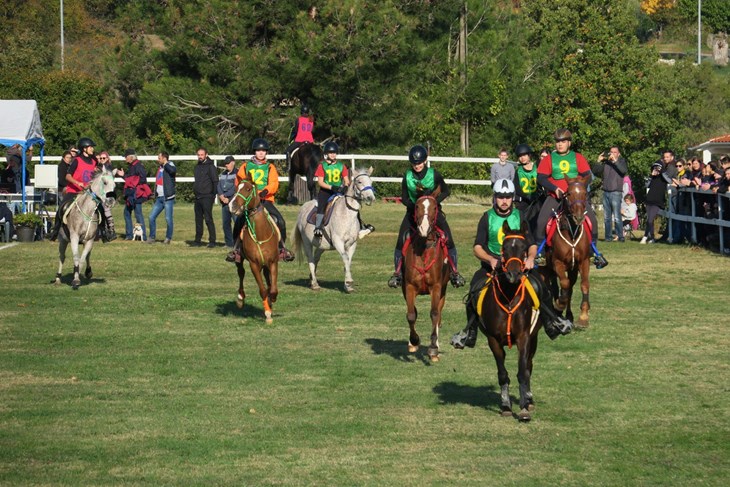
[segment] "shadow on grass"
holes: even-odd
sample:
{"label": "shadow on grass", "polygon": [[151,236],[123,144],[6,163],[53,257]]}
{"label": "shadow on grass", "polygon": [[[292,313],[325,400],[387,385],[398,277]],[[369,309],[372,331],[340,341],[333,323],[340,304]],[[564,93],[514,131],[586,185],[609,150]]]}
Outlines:
{"label": "shadow on grass", "polygon": [[389,355],[394,359],[403,362],[414,362],[419,361],[426,365],[432,365],[431,361],[427,353],[427,346],[421,345],[416,353],[409,353],[407,350],[408,342],[405,340],[386,340],[374,338],[369,338],[364,341],[371,347],[374,354],[379,355]]}
{"label": "shadow on grass", "polygon": [[[264,323],[264,314],[263,307],[254,306],[247,301],[244,305],[243,309],[238,308],[235,301],[230,301],[218,304],[217,303],[215,313],[223,317],[234,316],[245,318],[259,319]],[[261,300],[257,293],[256,299]],[[271,317],[276,318],[276,313]]]}
{"label": "shadow on grass", "polygon": [[[434,387],[433,390],[439,397],[442,404],[465,404],[476,407],[480,407],[488,410],[492,410],[498,413],[501,411],[501,396],[495,386],[480,386],[476,387],[468,385],[463,385],[452,382],[442,382]],[[516,399],[512,398],[513,404]]]}
{"label": "shadow on grass", "polygon": [[[344,293],[344,281],[328,281],[318,280],[319,285],[322,289],[335,290],[340,291]],[[293,286],[301,287],[309,289],[310,285],[310,278],[304,278],[302,279],[298,279],[286,281],[285,284]]]}
{"label": "shadow on grass", "polygon": [[[105,284],[107,279],[103,278],[96,278],[92,277],[91,279],[84,278],[83,271],[80,276],[81,282],[80,288],[88,285],[95,284]],[[72,273],[61,276],[60,283],[58,286],[64,285],[70,287],[72,286],[73,277],[73,273]],[[52,285],[56,283],[55,277],[48,282]]]}

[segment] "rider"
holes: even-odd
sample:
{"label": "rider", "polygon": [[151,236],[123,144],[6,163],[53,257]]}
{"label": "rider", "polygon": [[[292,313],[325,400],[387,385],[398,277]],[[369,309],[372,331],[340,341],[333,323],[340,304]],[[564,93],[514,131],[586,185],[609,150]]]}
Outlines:
{"label": "rider", "polygon": [[[470,297],[482,290],[487,280],[487,276],[500,267],[500,259],[504,235],[502,230],[505,220],[510,228],[516,230],[521,228],[523,218],[520,211],[514,205],[515,185],[509,179],[499,179],[494,185],[494,206],[483,214],[478,224],[473,253],[481,262],[481,267],[474,275],[470,283]],[[546,317],[544,328],[550,338],[554,339],[560,334],[569,334],[573,326],[570,321],[559,316],[553,308],[553,301],[548,288],[536,270],[534,261],[537,247],[530,233],[526,233],[525,238],[528,245],[528,253],[524,264],[530,282],[540,297],[540,313]],[[466,304],[467,324],[463,330],[452,337],[451,343],[455,348],[474,347],[477,339],[478,316],[473,304],[473,299],[469,299]]]}
{"label": "rider", "polygon": [[[58,210],[56,216],[53,229],[49,235],[49,239],[54,242],[57,238],[63,221],[63,216],[68,205],[72,201],[87,187],[87,183],[91,180],[98,165],[97,159],[94,153],[95,149],[95,144],[91,138],[83,137],[79,139],[77,146],[79,152],[73,159],[67,170],[66,179],[67,184],[66,189],[66,193]],[[113,224],[107,223],[104,211],[100,211],[101,221],[99,226],[102,230],[102,241],[106,243],[110,241],[109,236],[113,235],[116,239]],[[110,230],[105,230],[107,226],[111,226]]]}
{"label": "rider", "polygon": [[[242,165],[236,175],[235,182],[236,189],[244,178],[252,182],[255,186],[262,204],[274,220],[281,234],[281,239],[279,243],[279,259],[289,262],[294,260],[294,256],[284,245],[286,238],[286,226],[284,218],[274,205],[275,196],[279,186],[279,177],[275,165],[267,161],[266,157],[270,147],[268,142],[262,138],[255,138],[251,146],[254,153],[254,157]],[[241,262],[241,246],[240,235],[246,219],[241,214],[236,220],[234,227],[234,234],[235,238],[234,249],[225,257],[228,262]]]}
{"label": "rider", "polygon": [[450,280],[453,286],[458,288],[464,285],[465,281],[457,268],[457,251],[455,247],[451,232],[441,207],[441,202],[449,196],[450,190],[441,174],[434,169],[426,166],[428,151],[423,145],[414,145],[409,152],[409,160],[412,166],[406,172],[402,180],[402,190],[401,201],[406,206],[407,210],[400,227],[394,254],[394,261],[395,271],[388,282],[388,286],[392,288],[400,287],[402,283],[402,263],[403,255],[402,251],[407,233],[414,224],[415,217],[414,213],[417,200],[421,195],[429,195],[440,187],[440,192],[436,198],[439,206],[436,225],[446,235],[446,245],[451,269]]}
{"label": "rider", "polygon": [[[323,225],[324,214],[327,203],[333,194],[344,194],[350,184],[349,171],[346,165],[341,162],[337,161],[337,155],[339,151],[339,147],[337,143],[330,141],[325,144],[323,150],[325,157],[318,167],[314,175],[317,179],[320,190],[317,197],[317,209],[316,222],[314,234],[315,238],[321,238]],[[369,224],[364,224],[358,210],[358,219],[360,226],[359,238],[363,238],[366,235],[374,231],[374,227]]]}
{"label": "rider", "polygon": [[518,159],[518,164],[514,177],[515,195],[514,202],[516,207],[529,226],[530,233],[534,236],[536,232],[537,217],[541,206],[544,200],[544,191],[537,185],[537,168],[532,159],[533,150],[529,145],[524,143],[516,145],[515,152]]}
{"label": "rider", "polygon": [[301,108],[301,113],[293,125],[290,137],[293,141],[286,150],[286,154],[287,168],[289,168],[292,153],[304,143],[314,143],[313,133],[314,123],[314,119],[308,106],[304,104]]}
{"label": "rider", "polygon": [[[545,245],[546,227],[549,220],[555,213],[568,188],[567,178],[573,178],[577,176],[591,177],[592,173],[589,164],[583,155],[571,150],[572,134],[568,129],[562,128],[554,132],[555,150],[541,160],[538,166],[537,175],[538,184],[547,190],[548,195],[539,213],[535,235],[535,240],[539,242],[541,252]],[[589,199],[585,202],[586,212],[592,227],[592,240],[591,245],[594,255],[594,264],[598,270],[609,264],[603,255],[598,251],[596,244],[598,237],[598,228],[595,214]],[[537,259],[542,260],[542,252]]]}

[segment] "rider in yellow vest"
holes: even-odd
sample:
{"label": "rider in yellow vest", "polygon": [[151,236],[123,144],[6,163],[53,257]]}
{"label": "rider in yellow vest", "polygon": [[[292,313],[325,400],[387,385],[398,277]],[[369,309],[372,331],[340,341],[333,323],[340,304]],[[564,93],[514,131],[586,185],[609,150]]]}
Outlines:
{"label": "rider in yellow vest", "polygon": [[[500,179],[495,182],[493,207],[484,213],[479,222],[473,250],[475,257],[481,261],[481,267],[474,275],[470,284],[470,297],[480,292],[486,284],[488,275],[501,267],[500,260],[504,235],[502,230],[505,221],[512,230],[520,230],[523,220],[520,211],[513,206],[515,187],[511,180]],[[559,316],[553,307],[553,302],[549,289],[535,269],[535,258],[537,247],[529,231],[525,236],[528,247],[528,254],[524,264],[528,277],[540,300],[540,312],[544,317],[544,330],[552,340],[561,334],[569,334],[574,325],[568,320]],[[455,348],[474,347],[476,343],[478,327],[478,315],[471,298],[466,303],[467,325],[463,330],[452,337],[451,343]]]}
{"label": "rider in yellow vest", "polygon": [[[254,157],[241,166],[235,178],[236,189],[243,179],[251,181],[256,187],[261,203],[273,219],[280,231],[281,237],[279,243],[280,259],[289,262],[294,260],[294,256],[284,245],[286,238],[286,225],[283,217],[274,204],[276,193],[279,187],[279,177],[275,165],[266,159],[267,154],[270,149],[269,143],[264,139],[258,138],[253,141],[252,146]],[[240,249],[241,245],[240,238],[241,231],[245,223],[245,218],[241,215],[236,220],[234,227],[234,234],[235,238],[234,249],[225,257],[228,262],[241,262]]]}

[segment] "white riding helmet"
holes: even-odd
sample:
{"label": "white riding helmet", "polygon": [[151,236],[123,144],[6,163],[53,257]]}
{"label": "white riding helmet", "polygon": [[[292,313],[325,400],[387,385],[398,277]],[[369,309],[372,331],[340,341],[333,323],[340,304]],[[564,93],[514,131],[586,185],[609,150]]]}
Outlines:
{"label": "white riding helmet", "polygon": [[493,192],[495,196],[508,197],[514,197],[515,192],[515,188],[513,182],[508,179],[498,179],[494,184],[493,188]]}

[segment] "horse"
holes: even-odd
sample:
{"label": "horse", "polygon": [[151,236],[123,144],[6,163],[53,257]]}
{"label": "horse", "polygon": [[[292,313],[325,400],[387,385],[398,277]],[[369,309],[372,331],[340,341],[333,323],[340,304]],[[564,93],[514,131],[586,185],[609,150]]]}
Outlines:
{"label": "horse", "polygon": [[498,381],[501,388],[501,410],[503,416],[512,416],[512,406],[509,391],[510,380],[505,364],[505,344],[510,348],[516,343],[519,355],[518,364],[518,376],[520,395],[520,410],[517,416],[520,421],[530,421],[534,403],[530,386],[533,364],[533,358],[537,349],[539,326],[537,319],[540,315],[535,308],[538,301],[536,294],[525,273],[525,260],[527,256],[528,247],[524,236],[527,230],[524,222],[519,230],[512,230],[505,221],[500,233],[504,234],[501,257],[501,266],[494,270],[490,279],[480,291],[470,295],[471,303],[479,318],[479,327],[486,336],[497,365]]}
{"label": "horse", "polygon": [[354,283],[351,273],[351,262],[356,249],[360,230],[359,212],[363,202],[369,206],[376,199],[372,183],[371,175],[373,168],[366,169],[355,169],[350,185],[344,195],[335,197],[331,204],[331,213],[329,221],[323,226],[323,235],[320,239],[314,237],[314,224],[307,221],[317,204],[315,199],[304,204],[299,211],[294,236],[294,250],[301,260],[302,249],[308,261],[310,275],[310,289],[317,291],[321,289],[316,277],[317,266],[323,253],[328,250],[336,250],[341,256],[345,269],[345,277],[344,286],[347,293],[354,292]]}
{"label": "horse", "polygon": [[[72,283],[73,290],[77,290],[80,286],[80,265],[82,261],[86,261],[85,278],[90,279],[94,276],[90,262],[91,252],[101,218],[98,209],[100,203],[111,208],[116,202],[114,195],[114,179],[112,173],[104,168],[95,171],[85,190],[81,192],[69,206],[69,209],[62,214],[57,215],[57,218],[63,218],[64,224],[59,233],[59,264],[56,278],[50,282],[56,285],[60,284],[67,246],[70,242],[73,255],[74,265],[74,275]],[[83,251],[79,254],[79,243],[83,244]]]}
{"label": "horse", "polygon": [[441,189],[437,189],[432,194],[420,196],[417,201],[414,216],[415,232],[412,232],[403,249],[403,269],[402,290],[407,306],[406,318],[410,329],[408,348],[408,353],[416,353],[420,344],[420,338],[415,328],[417,317],[416,299],[418,295],[430,295],[431,304],[430,313],[432,327],[431,342],[427,353],[432,362],[439,362],[439,335],[443,307],[444,307],[449,278],[449,267],[445,239],[435,225],[438,214],[438,203],[436,199]]}
{"label": "horse", "polygon": [[321,150],[317,144],[309,143],[303,143],[290,155],[290,165],[288,173],[289,182],[287,198],[287,203],[292,204],[299,203],[293,193],[297,175],[302,175],[306,176],[307,182],[307,186],[310,196],[310,200],[315,198],[315,187],[314,174],[322,158]]}
{"label": "horse", "polygon": [[[263,305],[266,323],[270,325],[273,321],[272,314],[272,306],[278,295],[277,279],[279,255],[278,245],[280,234],[277,226],[262,204],[255,186],[251,181],[245,179],[240,182],[233,197],[229,204],[229,208],[232,214],[246,219],[240,235],[242,250],[242,256],[249,262],[249,266],[258,286]],[[239,309],[243,308],[245,300],[245,294],[243,284],[245,273],[243,262],[236,262],[239,280],[239,285],[236,304]]]}
{"label": "horse", "polygon": [[559,284],[559,294],[554,307],[560,312],[565,312],[567,319],[573,321],[573,313],[571,307],[572,291],[580,273],[582,298],[580,308],[580,315],[576,327],[587,328],[589,324],[589,274],[591,253],[591,238],[590,231],[586,225],[586,209],[588,198],[587,187],[589,183],[589,178],[580,177],[567,179],[568,185],[567,191],[561,202],[558,212],[555,233],[552,239],[552,243],[546,253],[547,266],[546,271],[547,280],[552,283],[553,290],[557,291],[556,278]]}

